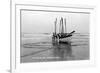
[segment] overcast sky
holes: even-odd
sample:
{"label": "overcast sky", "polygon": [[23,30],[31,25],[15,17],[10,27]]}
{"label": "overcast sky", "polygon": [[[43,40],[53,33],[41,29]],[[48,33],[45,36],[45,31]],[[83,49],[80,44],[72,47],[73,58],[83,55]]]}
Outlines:
{"label": "overcast sky", "polygon": [[74,30],[77,32],[75,33],[89,33],[89,14],[79,13],[69,13],[65,12],[67,13],[59,12],[50,12],[36,11],[22,11],[21,20],[21,32],[28,33],[52,33],[54,30],[54,22],[57,17],[58,22],[57,25],[59,25],[59,21],[61,17],[66,18],[66,21],[67,31],[70,32]]}

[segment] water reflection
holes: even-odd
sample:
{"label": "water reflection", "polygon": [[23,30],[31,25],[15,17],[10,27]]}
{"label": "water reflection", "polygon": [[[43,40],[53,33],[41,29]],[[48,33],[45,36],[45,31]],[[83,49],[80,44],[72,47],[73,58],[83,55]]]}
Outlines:
{"label": "water reflection", "polygon": [[57,41],[53,41],[52,43],[53,47],[53,54],[55,58],[56,56],[56,60],[70,60],[68,59],[72,57],[72,53],[71,42],[70,41],[64,42],[62,42],[58,43]]}
{"label": "water reflection", "polygon": [[[64,61],[71,60],[69,61],[74,60],[89,60],[89,50],[90,52],[89,47],[89,35],[85,36],[80,36],[80,34],[79,34],[75,34],[71,39],[67,38],[69,39],[67,42],[57,43],[58,42],[54,40],[50,38],[50,39],[43,37],[45,38],[37,40],[32,40],[36,38],[23,38],[22,42],[20,43],[22,44],[20,52],[22,53],[20,53],[21,55],[21,63],[32,62],[41,62],[56,61]],[[66,38],[63,40],[65,41],[68,39]],[[85,35],[83,34],[81,34],[81,35]]]}

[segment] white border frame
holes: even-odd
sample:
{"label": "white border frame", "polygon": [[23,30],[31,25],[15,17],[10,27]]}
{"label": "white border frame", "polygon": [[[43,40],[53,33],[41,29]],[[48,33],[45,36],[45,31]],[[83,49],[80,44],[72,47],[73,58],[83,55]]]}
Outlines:
{"label": "white border frame", "polygon": [[[88,6],[84,7],[86,6],[82,7],[84,6],[77,7],[77,5],[75,6],[76,5],[72,6],[74,5],[70,6],[72,5],[66,6],[58,6],[60,5],[56,6],[50,5],[51,6],[41,5],[23,4],[13,4],[12,2],[12,7],[13,5],[11,12],[12,13],[11,16],[11,71],[12,73],[17,72],[15,73],[22,72],[28,71],[26,72],[34,71],[50,69],[60,69],[75,67],[85,67],[93,65],[95,65],[95,38],[94,40],[95,36],[95,28],[94,30],[95,24],[94,26],[95,22],[95,11],[94,7],[86,7]],[[33,63],[20,64],[20,9],[24,9],[37,10],[48,10],[61,11],[65,11],[80,12],[86,12],[90,13],[91,16],[90,21],[90,60],[74,61],[66,61],[60,62],[62,61],[58,62],[60,61],[56,62],[49,62]]]}

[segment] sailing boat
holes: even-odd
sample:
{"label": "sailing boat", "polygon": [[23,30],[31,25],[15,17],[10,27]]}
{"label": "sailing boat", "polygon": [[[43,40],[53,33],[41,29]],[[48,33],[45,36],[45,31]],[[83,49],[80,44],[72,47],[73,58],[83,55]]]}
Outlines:
{"label": "sailing boat", "polygon": [[55,24],[55,32],[53,33],[53,37],[51,37],[55,40],[58,40],[58,42],[67,42],[67,41],[63,39],[65,38],[67,39],[72,36],[72,34],[76,31],[73,31],[69,33],[67,33],[66,24],[66,18],[62,18],[61,16],[59,27],[59,33],[57,33],[57,19],[56,17]]}

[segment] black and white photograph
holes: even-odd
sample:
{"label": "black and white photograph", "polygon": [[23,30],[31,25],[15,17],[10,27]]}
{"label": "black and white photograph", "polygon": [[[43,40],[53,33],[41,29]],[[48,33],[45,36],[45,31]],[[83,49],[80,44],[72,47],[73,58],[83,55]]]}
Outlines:
{"label": "black and white photograph", "polygon": [[11,46],[10,53],[11,51],[10,58],[10,64],[11,73],[15,73],[36,72],[49,72],[51,73],[51,71],[56,72],[54,71],[60,72],[59,70],[68,72],[72,71],[75,72],[71,69],[78,69],[76,70],[80,72],[79,69],[82,68],[86,68],[90,67],[95,66],[96,50],[95,44],[95,39],[98,39],[95,37],[96,15],[96,11],[95,6],[82,4],[84,5],[79,4],[65,3],[63,0],[63,3],[60,3],[56,1],[54,2],[50,2],[46,3],[46,1],[43,3],[39,2],[35,2],[32,0],[22,0],[24,1],[18,0],[14,0],[11,5],[11,38]]}
{"label": "black and white photograph", "polygon": [[66,61],[72,61],[89,60],[90,58],[90,52],[89,43],[90,45],[89,38],[90,33],[89,29],[90,21],[90,13],[88,12],[81,12],[67,11],[63,11],[45,10],[34,10],[22,9],[20,12],[20,62],[23,63],[28,63],[41,62]]}

